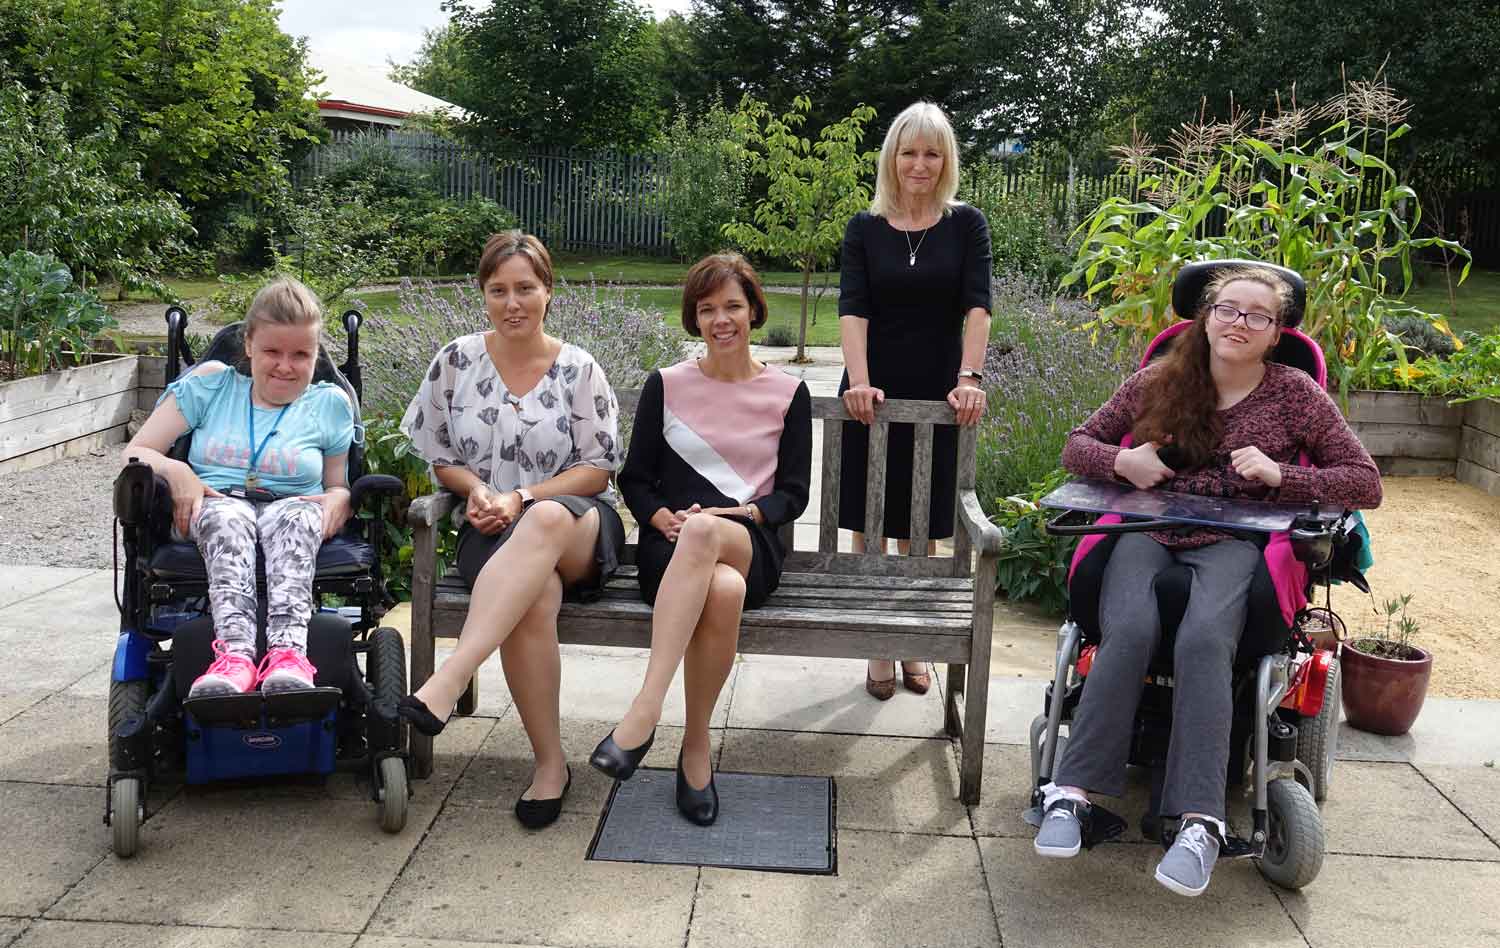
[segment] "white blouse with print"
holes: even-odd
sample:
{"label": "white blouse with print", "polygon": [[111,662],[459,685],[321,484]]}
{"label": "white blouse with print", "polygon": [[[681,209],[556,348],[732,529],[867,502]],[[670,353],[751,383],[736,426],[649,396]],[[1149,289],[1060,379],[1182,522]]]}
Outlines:
{"label": "white blouse with print", "polygon": [[[495,489],[502,492],[537,484],[576,466],[590,466],[613,473],[619,467],[618,403],[601,367],[587,351],[565,342],[555,361],[531,391],[518,395],[509,391],[489,355],[482,332],[456,338],[438,352],[401,422],[413,452],[432,465],[466,467]],[[615,500],[608,486],[598,497],[609,504]]]}

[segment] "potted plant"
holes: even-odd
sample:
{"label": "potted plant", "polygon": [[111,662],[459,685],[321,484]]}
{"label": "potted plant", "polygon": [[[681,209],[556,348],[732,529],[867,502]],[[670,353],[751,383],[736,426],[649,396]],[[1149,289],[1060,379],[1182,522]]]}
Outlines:
{"label": "potted plant", "polygon": [[1342,671],[1342,703],[1347,723],[1358,729],[1384,735],[1395,736],[1407,733],[1420,712],[1431,676],[1432,654],[1410,642],[1420,626],[1405,612],[1412,598],[1409,594],[1383,602],[1381,609],[1385,617],[1385,631],[1380,637],[1356,638],[1345,643],[1340,656]]}

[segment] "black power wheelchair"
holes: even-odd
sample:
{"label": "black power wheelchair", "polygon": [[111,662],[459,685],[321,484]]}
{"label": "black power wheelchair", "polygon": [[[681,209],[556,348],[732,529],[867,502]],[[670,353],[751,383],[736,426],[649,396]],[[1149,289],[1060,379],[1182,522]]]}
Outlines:
{"label": "black power wheelchair", "polygon": [[[353,403],[357,436],[347,458],[354,513],[340,534],[324,542],[318,554],[313,585],[314,611],[308,630],[308,657],[317,670],[313,689],[266,694],[258,692],[184,700],[192,683],[210,665],[214,632],[207,599],[207,570],[194,542],[172,539],[170,490],[148,465],[131,459],[115,481],[113,505],[124,553],[123,584],[117,579],[121,626],[112,668],[108,715],[109,770],[105,817],[116,856],[131,857],[139,847],[148,786],[165,777],[193,784],[277,775],[328,774],[340,767],[367,773],[382,829],[395,834],[405,826],[410,791],[406,733],[394,711],[407,686],[405,647],[399,631],[378,624],[394,601],[385,588],[378,548],[385,534],[377,513],[384,502],[405,493],[400,479],[365,473],[359,409],[362,384],[358,358],[359,312],[342,315],[348,346],[346,362],[337,367],[320,347],[313,379],[340,385]],[[173,306],[165,313],[168,327],[167,384],[200,360],[238,364],[244,355],[243,324],[222,327],[196,361],[186,339],[187,313]],[[265,575],[262,554],[257,550],[258,649],[265,648]],[[171,457],[186,460],[191,432],[172,446]],[[341,607],[322,606],[327,596],[339,597]]]}
{"label": "black power wheelchair", "polygon": [[[1324,857],[1324,835],[1318,803],[1328,794],[1338,737],[1341,678],[1333,632],[1343,624],[1327,605],[1318,608],[1312,600],[1317,587],[1343,580],[1366,592],[1369,588],[1355,564],[1363,542],[1358,513],[1309,505],[1273,511],[1273,505],[1252,501],[1226,502],[1117,485],[1075,481],[1043,499],[1041,504],[1066,511],[1047,524],[1049,534],[1082,536],[1069,571],[1069,617],[1059,631],[1054,676],[1030,732],[1032,791],[1026,822],[1041,826],[1042,787],[1050,781],[1067,738],[1062,734],[1081,699],[1098,642],[1103,570],[1120,533],[1174,529],[1190,524],[1251,525],[1259,515],[1277,516],[1279,529],[1251,528],[1266,553],[1250,589],[1249,610],[1233,664],[1234,709],[1227,783],[1234,787],[1250,780],[1251,825],[1249,839],[1230,834],[1220,857],[1254,857],[1263,876],[1286,889],[1300,889],[1318,876]],[[1173,566],[1158,576],[1153,584],[1162,620],[1162,639],[1151,664],[1134,725],[1128,762],[1151,770],[1151,803],[1141,822],[1141,834],[1170,846],[1177,825],[1160,814],[1162,780],[1172,723],[1173,642],[1193,583],[1189,567]],[[1252,261],[1212,261],[1186,265],[1173,285],[1173,306],[1179,314],[1192,314],[1210,278],[1224,266],[1268,266]],[[1326,386],[1326,367],[1318,344],[1295,328],[1294,318],[1270,358],[1301,369]],[[1083,842],[1086,848],[1122,835],[1126,821],[1095,803]],[[1180,322],[1163,331],[1148,347],[1142,366],[1161,354],[1190,323]],[[1306,301],[1305,284],[1296,272],[1273,266],[1293,287],[1298,319]]]}

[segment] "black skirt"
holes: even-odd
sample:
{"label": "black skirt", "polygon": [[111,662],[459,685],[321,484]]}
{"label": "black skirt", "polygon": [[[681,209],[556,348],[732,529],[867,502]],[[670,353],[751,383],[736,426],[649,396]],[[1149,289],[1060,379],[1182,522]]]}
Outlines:
{"label": "black skirt", "polygon": [[[725,517],[747,528],[751,541],[752,557],[747,577],[744,608],[753,609],[763,605],[778,586],[784,557],[779,542],[774,533],[746,518]],[[654,605],[664,573],[677,547],[661,533],[648,525],[642,525],[637,550],[637,562],[641,597],[649,605]]]}
{"label": "black skirt", "polygon": [[[586,497],[575,495],[560,495],[537,502],[556,502],[568,509],[577,518],[585,515],[591,510],[599,510],[599,528],[595,545],[595,560],[598,566],[597,574],[564,589],[564,597],[566,601],[589,602],[598,599],[605,584],[618,567],[625,540],[624,524],[613,506],[597,497]],[[457,548],[457,569],[470,590],[487,561],[511,536],[533,505],[504,530],[494,535],[483,534],[466,522],[460,527]]]}

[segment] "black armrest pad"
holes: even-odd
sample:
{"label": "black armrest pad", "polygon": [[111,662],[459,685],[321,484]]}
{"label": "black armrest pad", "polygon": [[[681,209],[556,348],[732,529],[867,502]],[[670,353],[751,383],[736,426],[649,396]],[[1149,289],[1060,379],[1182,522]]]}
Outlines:
{"label": "black armrest pad", "polygon": [[366,474],[357,479],[351,487],[351,505],[358,509],[365,499],[386,496],[401,496],[405,491],[405,485],[399,478],[384,474]]}

